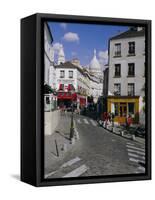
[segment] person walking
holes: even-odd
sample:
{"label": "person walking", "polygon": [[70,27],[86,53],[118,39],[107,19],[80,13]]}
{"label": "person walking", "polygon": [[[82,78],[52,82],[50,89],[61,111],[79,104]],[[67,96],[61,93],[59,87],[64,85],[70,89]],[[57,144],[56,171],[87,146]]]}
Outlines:
{"label": "person walking", "polygon": [[132,123],[132,118],[130,114],[129,114],[127,118],[126,125],[127,130],[128,130]]}

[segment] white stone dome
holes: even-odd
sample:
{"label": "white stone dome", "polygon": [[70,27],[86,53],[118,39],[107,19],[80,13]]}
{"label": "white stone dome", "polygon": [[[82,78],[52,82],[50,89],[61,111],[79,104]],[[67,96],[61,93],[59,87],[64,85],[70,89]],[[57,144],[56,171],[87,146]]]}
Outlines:
{"label": "white stone dome", "polygon": [[61,45],[58,53],[58,65],[65,62],[65,56],[63,48],[63,45]]}
{"label": "white stone dome", "polygon": [[97,58],[96,57],[96,51],[94,48],[94,56],[90,63],[89,68],[90,72],[94,73],[97,72],[101,72],[101,67],[99,62]]}
{"label": "white stone dome", "polygon": [[58,56],[62,57],[66,56],[64,54],[63,46],[61,44],[60,47],[59,51]]}

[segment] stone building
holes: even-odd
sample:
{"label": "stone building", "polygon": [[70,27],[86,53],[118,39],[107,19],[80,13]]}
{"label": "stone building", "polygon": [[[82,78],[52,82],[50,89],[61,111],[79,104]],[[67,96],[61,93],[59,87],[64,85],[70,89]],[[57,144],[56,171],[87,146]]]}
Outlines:
{"label": "stone building", "polygon": [[136,28],[131,28],[127,31],[113,37],[109,41],[109,66],[108,97],[107,101],[108,107],[108,112],[113,112],[115,115],[115,122],[124,123],[128,115],[131,115],[135,123],[140,123],[145,124],[144,102],[143,101],[145,95],[144,91],[145,83],[145,30],[141,26]]}

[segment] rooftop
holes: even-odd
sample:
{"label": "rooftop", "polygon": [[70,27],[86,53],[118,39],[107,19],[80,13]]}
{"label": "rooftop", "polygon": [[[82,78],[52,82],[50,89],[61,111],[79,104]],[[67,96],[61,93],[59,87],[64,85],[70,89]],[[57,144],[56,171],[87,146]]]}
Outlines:
{"label": "rooftop", "polygon": [[132,28],[127,31],[119,34],[109,39],[112,40],[126,38],[136,37],[140,37],[145,35],[145,29],[144,28],[140,30],[139,30]]}

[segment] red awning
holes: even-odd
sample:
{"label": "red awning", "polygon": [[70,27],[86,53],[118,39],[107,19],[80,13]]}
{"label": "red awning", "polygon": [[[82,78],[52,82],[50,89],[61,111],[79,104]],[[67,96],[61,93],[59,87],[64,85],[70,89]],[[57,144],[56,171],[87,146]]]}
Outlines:
{"label": "red awning", "polygon": [[64,90],[64,84],[59,84],[59,90]]}
{"label": "red awning", "polygon": [[68,91],[74,91],[75,89],[73,85],[72,84],[68,84],[68,89],[67,87]]}
{"label": "red awning", "polygon": [[58,95],[58,99],[63,99],[61,100],[65,99],[64,100],[66,99],[76,101],[77,97],[77,94],[75,93],[71,94],[70,92],[59,92]]}

